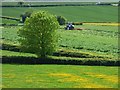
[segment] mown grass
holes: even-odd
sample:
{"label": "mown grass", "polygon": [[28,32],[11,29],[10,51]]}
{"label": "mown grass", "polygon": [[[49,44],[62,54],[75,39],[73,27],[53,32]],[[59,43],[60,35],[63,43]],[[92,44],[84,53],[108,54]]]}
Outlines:
{"label": "mown grass", "polygon": [[2,67],[3,72],[2,73],[2,87],[5,88],[118,88],[118,67],[104,67],[96,66],[83,66],[65,65],[17,65],[3,64]]}
{"label": "mown grass", "polygon": [[[36,11],[43,10],[49,11],[51,13],[56,15],[60,15],[65,17],[69,20],[67,21],[76,22],[116,22],[118,21],[118,17],[115,16],[118,16],[118,7],[108,6],[73,6],[75,7],[71,6],[58,6],[56,7],[40,7],[26,8],[22,7],[24,8],[18,7],[13,8],[7,7],[9,8],[5,7],[5,9],[3,6],[2,11],[2,15],[4,16],[8,16],[20,18],[20,15],[24,13],[25,11],[32,10]],[[8,13],[9,12],[11,13]]]}

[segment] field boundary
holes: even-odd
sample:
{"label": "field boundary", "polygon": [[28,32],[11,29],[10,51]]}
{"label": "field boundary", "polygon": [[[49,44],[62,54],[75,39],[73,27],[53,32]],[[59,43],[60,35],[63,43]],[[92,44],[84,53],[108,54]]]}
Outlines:
{"label": "field boundary", "polygon": [[120,23],[114,22],[83,22],[84,25],[95,25],[108,26],[120,26]]}
{"label": "field boundary", "polygon": [[[50,57],[42,59],[43,58],[30,57],[18,56],[14,57],[16,56],[7,57],[9,56],[4,56],[0,59],[2,59],[2,63],[1,61],[0,63],[7,64],[53,64],[68,65],[83,65],[98,66],[119,66],[120,65],[120,61],[119,60],[115,61],[117,60],[100,60],[96,58],[96,59],[95,58],[91,59],[93,58],[86,58],[86,60],[80,59],[82,60],[77,60],[76,58],[72,58],[68,60],[64,60],[67,58],[58,58],[60,57],[56,58],[50,58]],[[95,59],[94,61],[93,59],[94,59]]]}
{"label": "field boundary", "polygon": [[52,4],[38,5],[29,5],[31,4],[25,5],[20,6],[22,5],[4,5],[0,6],[1,7],[48,7],[61,6],[111,6],[111,4],[109,3],[104,3],[102,4]]}
{"label": "field boundary", "polygon": [[18,18],[7,16],[0,16],[0,18],[13,20],[20,21],[20,18]]}
{"label": "field boundary", "polygon": [[[93,25],[106,26],[120,26],[120,23],[112,22],[114,23],[110,22],[73,22],[73,25]],[[9,24],[4,23],[0,24],[0,26],[23,26],[25,24],[20,23],[22,24]]]}

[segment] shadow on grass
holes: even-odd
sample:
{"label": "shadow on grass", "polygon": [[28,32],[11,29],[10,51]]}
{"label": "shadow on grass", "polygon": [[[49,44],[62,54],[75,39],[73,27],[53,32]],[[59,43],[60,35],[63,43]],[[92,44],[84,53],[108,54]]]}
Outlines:
{"label": "shadow on grass", "polygon": [[[81,58],[93,58],[97,57],[100,58],[104,58],[101,56],[95,56],[88,54],[75,52],[71,52],[63,50],[59,51],[55,52],[54,51],[53,56],[63,56],[68,57]],[[17,52],[23,52],[20,50],[20,46],[18,46],[7,44],[2,44],[2,50],[5,50]],[[30,52],[25,52],[28,53]],[[24,51],[23,53],[25,53]],[[30,53],[32,53],[31,51]],[[34,54],[34,53],[33,52],[33,54]]]}
{"label": "shadow on grass", "polygon": [[[43,59],[43,58],[30,57],[20,56],[2,56],[1,60],[3,61],[0,63],[7,64],[52,64],[67,65],[84,65],[99,66],[118,66],[120,65],[120,61],[118,60],[107,60],[107,58],[105,59],[104,57],[98,56],[93,56],[88,54],[82,53],[73,52],[63,51],[58,51],[60,52],[55,52],[53,55],[53,56],[57,56],[57,58],[48,57]],[[2,50],[7,50],[11,51],[18,52],[20,51],[20,47],[12,45],[6,44],[2,44]],[[69,58],[61,58],[62,56],[67,57]]]}
{"label": "shadow on grass", "polygon": [[20,47],[14,45],[6,44],[2,44],[2,50],[7,50],[11,51],[18,52],[20,51]]}
{"label": "shadow on grass", "polygon": [[38,64],[51,64],[66,65],[83,65],[98,66],[119,66],[120,65],[120,61],[118,59],[117,61],[113,60],[96,60],[98,59],[95,60],[90,59],[86,60],[88,59],[84,60],[80,59],[82,60],[74,60],[76,59],[68,60],[60,59],[46,58],[42,59],[44,58],[27,57],[22,56],[18,56],[14,57],[16,56],[9,57],[3,56],[2,58],[2,62],[0,63],[7,64],[29,64],[27,65],[31,64],[29,65]]}

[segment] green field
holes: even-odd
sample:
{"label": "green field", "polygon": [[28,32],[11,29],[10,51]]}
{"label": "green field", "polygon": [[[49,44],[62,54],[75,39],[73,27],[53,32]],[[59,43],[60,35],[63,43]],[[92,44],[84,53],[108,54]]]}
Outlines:
{"label": "green field", "polygon": [[[74,27],[78,27],[86,29],[86,30],[79,31],[77,30],[71,31],[67,30],[67,31],[63,29],[65,27],[61,26],[61,29],[58,30],[58,34],[60,35],[59,40],[59,47],[67,48],[68,49],[74,49],[84,51],[100,53],[111,55],[112,55],[116,57],[117,57],[118,52],[119,54],[118,47],[118,27],[116,26],[104,26],[86,25],[78,26],[78,25]],[[4,27],[2,30],[2,34],[3,42],[15,44],[18,44],[19,46],[17,31],[18,31],[20,27]],[[73,42],[75,43],[72,43]]]}
{"label": "green field", "polygon": [[[120,67],[114,66],[92,66],[74,65],[70,65],[44,64],[28,65],[27,63],[23,64],[19,63],[15,64],[15,63],[12,64],[11,65],[9,61],[7,64],[3,64],[2,67],[2,87],[5,88],[118,88],[118,68]],[[84,30],[64,30],[64,25],[59,27],[58,32],[57,32],[59,36],[58,49],[56,52],[59,52],[61,55],[58,56],[48,56],[50,59],[55,60],[61,60],[61,62],[63,62],[62,60],[70,61],[74,60],[77,61],[81,60],[83,62],[96,60],[97,61],[106,62],[118,60],[118,55],[120,51],[118,47],[118,36],[119,34],[117,25],[99,25],[89,24],[83,23],[83,25],[75,25],[75,28],[81,28]],[[118,7],[108,6],[74,6],[76,7],[70,6],[58,6],[56,7],[35,7],[27,8],[23,7],[7,8],[2,8],[2,15],[11,17],[20,18],[20,15],[26,11],[31,10],[37,11],[40,10],[44,10],[48,11],[53,14],[58,15],[60,15],[66,17],[68,21],[73,22],[111,22],[111,24],[118,21],[118,17],[116,17],[118,14]],[[16,61],[20,62],[20,58],[26,59],[27,60],[24,60],[29,62],[30,57],[36,58],[38,57],[34,54],[30,53],[19,52],[15,50],[20,47],[20,45],[18,41],[19,38],[17,32],[22,26],[0,26],[0,33],[2,34],[1,43],[5,49],[6,50],[0,50],[1,57],[2,56],[8,58],[12,58],[17,57],[19,60],[16,59]],[[2,19],[2,23],[11,24],[20,24],[19,22],[5,19]],[[6,4],[9,5],[16,5],[16,3],[8,3]],[[63,57],[61,54],[65,54]],[[32,3],[35,4],[39,4],[37,3]],[[5,5],[6,3],[2,3]],[[40,4],[44,4],[46,3],[42,3]],[[64,56],[66,55],[70,55],[68,56]],[[52,3],[55,4],[57,3]]]}
{"label": "green field", "polygon": [[[20,15],[26,11],[31,10],[37,11],[40,10],[44,10],[48,11],[53,14],[58,15],[60,15],[66,17],[68,21],[75,22],[118,22],[118,17],[115,16],[118,16],[118,7],[108,6],[74,6],[76,7],[72,6],[59,6],[57,7],[39,7],[25,8],[17,7],[13,8],[15,7],[12,8],[8,7],[10,8],[4,7],[6,8],[2,8],[2,15],[4,16],[8,16],[20,18]],[[8,13],[9,12],[11,13]],[[3,21],[4,23],[4,20]]]}
{"label": "green field", "polygon": [[[55,4],[60,5],[63,4],[61,5],[68,4],[91,4],[96,2],[24,2],[23,6],[24,5],[29,5],[27,4],[36,5],[57,5]],[[12,5],[13,6],[18,5],[18,2],[2,2],[2,5]],[[113,3],[114,3],[114,2],[113,1]]]}
{"label": "green field", "polygon": [[118,72],[118,68],[116,67],[111,67],[87,66],[80,66],[62,65],[13,65],[5,64],[7,65],[3,65],[3,88],[118,88],[118,77],[117,79]]}
{"label": "green field", "polygon": [[[96,2],[24,2],[23,6],[24,5],[29,5],[27,4],[36,5],[58,5],[71,4],[76,4],[74,5],[79,4],[96,4]],[[8,5],[14,6],[19,4],[17,3],[19,2],[2,2],[2,4],[3,6]],[[114,4],[118,2],[108,2],[109,3],[112,3],[110,4],[114,3]],[[107,2],[101,2],[103,3],[107,3]]]}

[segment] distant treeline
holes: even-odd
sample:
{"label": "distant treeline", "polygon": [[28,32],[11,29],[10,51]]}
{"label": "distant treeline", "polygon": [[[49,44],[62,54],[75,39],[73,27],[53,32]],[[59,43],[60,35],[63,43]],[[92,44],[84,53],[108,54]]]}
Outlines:
{"label": "distant treeline", "polygon": [[0,6],[1,7],[46,7],[59,6],[95,6],[100,5],[98,6],[105,5],[111,5],[111,3],[105,3],[101,4],[55,4],[51,5],[53,4],[47,5],[31,5],[33,4],[29,5],[31,4],[27,5],[21,5],[23,6],[17,5],[4,5]]}

